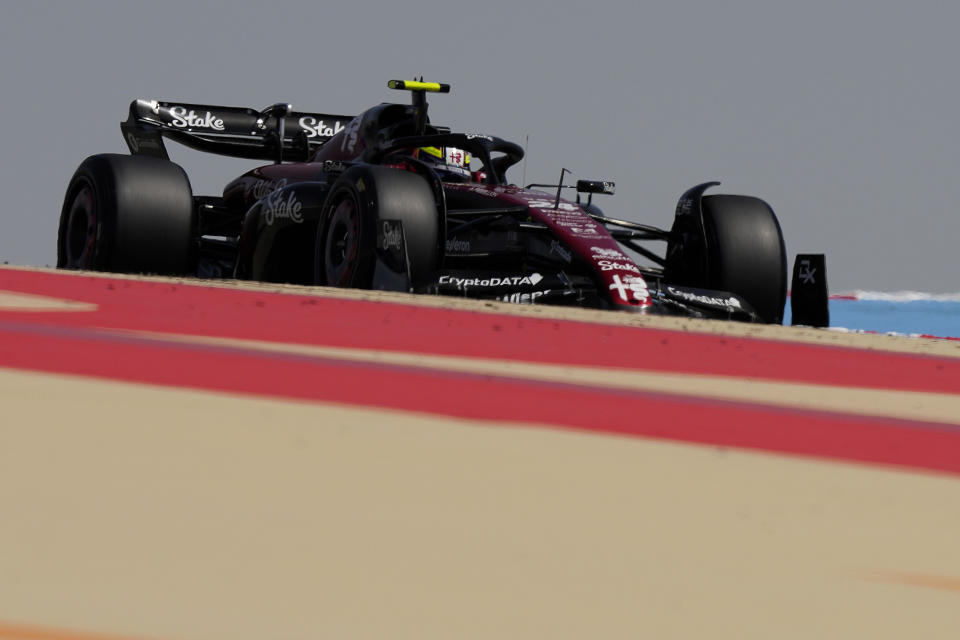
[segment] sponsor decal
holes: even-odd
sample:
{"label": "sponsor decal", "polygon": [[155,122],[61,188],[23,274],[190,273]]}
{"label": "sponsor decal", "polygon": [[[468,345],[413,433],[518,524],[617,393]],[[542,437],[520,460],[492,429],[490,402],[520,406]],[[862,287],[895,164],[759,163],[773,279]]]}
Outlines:
{"label": "sponsor decal", "polygon": [[287,185],[287,180],[283,178],[278,180],[252,179],[246,181],[244,188],[244,197],[259,200],[267,196],[275,191],[284,187]]}
{"label": "sponsor decal", "polygon": [[382,223],[382,249],[387,250],[394,248],[401,250],[403,243],[403,236],[398,222],[388,221],[384,220]]}
{"label": "sponsor decal", "polygon": [[468,133],[464,135],[468,140],[477,139],[483,139],[493,143],[493,137],[488,135],[482,134]]}
{"label": "sponsor decal", "polygon": [[445,284],[451,284],[460,288],[473,287],[502,287],[509,286],[513,287],[525,285],[530,286],[534,286],[543,280],[543,276],[538,273],[534,273],[527,276],[514,276],[483,278],[459,278],[454,276],[444,275],[440,276],[438,283],[442,285]]}
{"label": "sponsor decal", "polygon": [[811,267],[810,260],[808,259],[804,259],[800,261],[798,273],[799,278],[803,284],[815,284],[816,282],[815,277],[816,267]]}
{"label": "sponsor decal", "polygon": [[672,287],[667,288],[669,294],[680,298],[687,301],[713,306],[718,306],[728,308],[741,308],[740,302],[736,297],[724,298],[698,294],[686,291],[678,290]]}
{"label": "sponsor decal", "polygon": [[594,246],[590,246],[591,253],[595,256],[610,259],[627,259],[627,257],[620,251],[616,249],[612,249]]}
{"label": "sponsor decal", "polygon": [[600,234],[596,228],[592,226],[572,226],[568,227],[571,234],[574,235],[586,237],[599,237]]}
{"label": "sponsor decal", "polygon": [[619,262],[603,259],[605,260],[599,260],[597,263],[602,271],[609,271],[613,270],[624,271],[629,271],[640,274],[639,268],[635,265],[629,262]]}
{"label": "sponsor decal", "polygon": [[326,160],[323,164],[324,170],[328,172],[342,172],[346,170],[346,166],[343,162],[335,160]]}
{"label": "sponsor decal", "polygon": [[582,217],[575,217],[553,216],[554,223],[561,227],[577,227],[584,226],[585,222]]}
{"label": "sponsor decal", "polygon": [[579,212],[580,210],[577,205],[562,201],[557,204],[555,209],[555,201],[544,199],[534,199],[527,202],[528,206],[532,208],[566,212]]}
{"label": "sponsor decal", "polygon": [[551,247],[550,252],[555,253],[568,263],[572,262],[572,255],[570,251],[563,247],[561,243],[555,239],[551,243]]}
{"label": "sponsor decal", "polygon": [[458,168],[463,168],[469,161],[469,155],[462,150],[452,147],[445,147],[445,161],[448,165],[452,165]]}
{"label": "sponsor decal", "polygon": [[170,107],[170,112],[172,119],[171,125],[180,128],[201,128],[212,129],[223,132],[224,128],[223,120],[215,117],[211,112],[207,111],[205,116],[198,116],[192,108],[189,113],[185,107]]}
{"label": "sponsor decal", "polygon": [[341,145],[341,151],[345,151],[352,154],[355,150],[358,141],[359,131],[361,123],[361,117],[359,116],[350,121],[350,123],[343,129],[344,136]]}
{"label": "sponsor decal", "polygon": [[450,163],[444,166],[443,170],[452,174],[456,174],[464,177],[469,179],[470,173],[469,169],[461,166],[457,166],[455,163]]}
{"label": "sponsor decal", "polygon": [[548,215],[557,226],[563,227],[569,229],[570,233],[586,237],[597,237],[601,236],[599,229],[600,227],[585,215],[579,213],[574,215],[572,212],[557,212],[550,210],[541,210],[541,213]]}
{"label": "sponsor decal", "polygon": [[518,293],[513,293],[504,295],[498,298],[501,301],[519,304],[533,304],[535,300],[544,296],[545,295],[550,293],[550,290],[546,290],[540,291]]}
{"label": "sponsor decal", "polygon": [[305,116],[300,118],[298,122],[300,127],[306,134],[308,138],[312,138],[316,137],[327,138],[331,137],[345,128],[339,121],[333,122],[332,126],[327,126],[324,120],[318,120],[311,116]]}
{"label": "sponsor decal", "polygon": [[481,187],[473,187],[468,190],[479,195],[490,197],[495,197],[498,195],[497,192]]}
{"label": "sponsor decal", "polygon": [[675,215],[680,216],[691,214],[693,205],[693,200],[689,198],[681,198],[678,202]]}
{"label": "sponsor decal", "polygon": [[613,275],[613,283],[608,286],[611,291],[616,291],[622,301],[627,302],[634,300],[639,301],[643,301],[649,298],[649,292],[646,284],[642,277],[636,276],[625,276],[622,280],[619,274]]}
{"label": "sponsor decal", "polygon": [[268,225],[272,225],[277,219],[289,219],[295,223],[301,223],[303,219],[301,211],[302,207],[302,203],[298,200],[294,191],[288,191],[285,199],[283,193],[278,190],[270,194],[265,200],[263,208],[263,214],[264,222]]}
{"label": "sponsor decal", "polygon": [[141,149],[152,149],[157,152],[160,148],[160,144],[149,138],[137,138],[137,136],[132,133],[127,133],[127,140],[130,144],[130,152],[139,153]]}
{"label": "sponsor decal", "polygon": [[471,249],[471,246],[469,241],[460,240],[456,238],[451,238],[446,241],[446,249],[447,253],[469,253]]}

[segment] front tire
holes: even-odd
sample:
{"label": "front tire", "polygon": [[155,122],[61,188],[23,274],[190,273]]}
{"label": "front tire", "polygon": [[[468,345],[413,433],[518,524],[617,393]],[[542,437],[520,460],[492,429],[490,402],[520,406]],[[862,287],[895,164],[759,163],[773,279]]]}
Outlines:
{"label": "front tire", "polygon": [[57,249],[59,268],[180,275],[191,271],[194,265],[196,220],[190,183],[183,169],[170,161],[151,157],[114,154],[101,154],[89,157],[82,162],[69,183],[61,213]]}
{"label": "front tire", "polygon": [[754,197],[734,195],[710,195],[703,198],[701,202],[707,238],[708,270],[706,288],[714,289],[738,294],[748,301],[763,321],[769,323],[781,323],[786,299],[787,259],[781,228],[775,214],[766,202]]}
{"label": "front tire", "polygon": [[402,222],[412,281],[417,283],[438,267],[440,253],[440,214],[432,191],[428,183],[415,173],[380,166],[357,166],[346,171],[333,185],[323,208],[318,226],[315,256],[315,282],[322,285],[368,289],[372,287],[376,260],[377,221],[396,220]]}
{"label": "front tire", "polygon": [[[702,196],[702,188],[712,185],[706,184],[689,191],[680,202],[685,205],[684,213],[676,216],[668,246],[664,279],[666,283],[738,294],[749,303],[761,321],[781,324],[786,297],[786,253],[780,225],[774,213],[767,203],[755,197],[732,195],[718,195]],[[699,222],[702,211],[703,229]]]}

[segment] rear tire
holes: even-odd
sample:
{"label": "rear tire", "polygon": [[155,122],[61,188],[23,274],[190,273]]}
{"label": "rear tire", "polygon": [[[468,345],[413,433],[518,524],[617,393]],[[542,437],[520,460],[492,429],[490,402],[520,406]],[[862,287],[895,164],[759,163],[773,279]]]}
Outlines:
{"label": "rear tire", "polygon": [[411,172],[376,166],[357,166],[348,170],[334,183],[325,202],[318,227],[315,255],[315,283],[323,285],[366,289],[372,287],[376,258],[377,222],[381,220],[398,220],[402,223],[411,273],[411,281],[417,282],[436,269],[440,258],[440,216],[432,190],[423,178]]}
{"label": "rear tire", "polygon": [[183,169],[170,161],[151,157],[114,154],[102,154],[89,157],[82,162],[69,183],[61,213],[58,240],[58,268],[87,269],[120,272],[139,272],[177,275],[189,272],[194,268],[196,217],[190,183]]}
{"label": "rear tire", "polygon": [[781,323],[786,299],[787,265],[786,253],[781,229],[775,214],[766,202],[755,197],[732,195],[712,195],[703,197],[701,202],[707,238],[708,267],[706,288],[735,293],[748,301],[763,321],[769,323]]}

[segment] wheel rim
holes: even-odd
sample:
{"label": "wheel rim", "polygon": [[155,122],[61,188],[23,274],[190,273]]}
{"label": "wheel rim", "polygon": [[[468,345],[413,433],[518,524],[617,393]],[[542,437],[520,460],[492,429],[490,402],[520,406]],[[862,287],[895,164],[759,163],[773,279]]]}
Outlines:
{"label": "wheel rim", "polygon": [[356,263],[359,247],[359,213],[356,201],[350,194],[346,195],[337,203],[330,217],[324,243],[324,262],[326,283],[331,286],[345,287],[350,286]]}
{"label": "wheel rim", "polygon": [[77,193],[72,202],[68,215],[65,237],[66,268],[87,269],[92,268],[96,246],[97,226],[97,220],[94,202],[94,195],[91,187],[87,184]]}

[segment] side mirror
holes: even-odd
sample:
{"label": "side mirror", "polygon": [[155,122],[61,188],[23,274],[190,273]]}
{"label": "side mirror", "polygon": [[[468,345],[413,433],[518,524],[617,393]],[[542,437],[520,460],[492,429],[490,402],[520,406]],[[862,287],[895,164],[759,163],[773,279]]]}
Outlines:
{"label": "side mirror", "polygon": [[583,180],[578,180],[576,184],[576,189],[578,193],[599,194],[614,195],[615,191],[615,183],[611,181]]}

